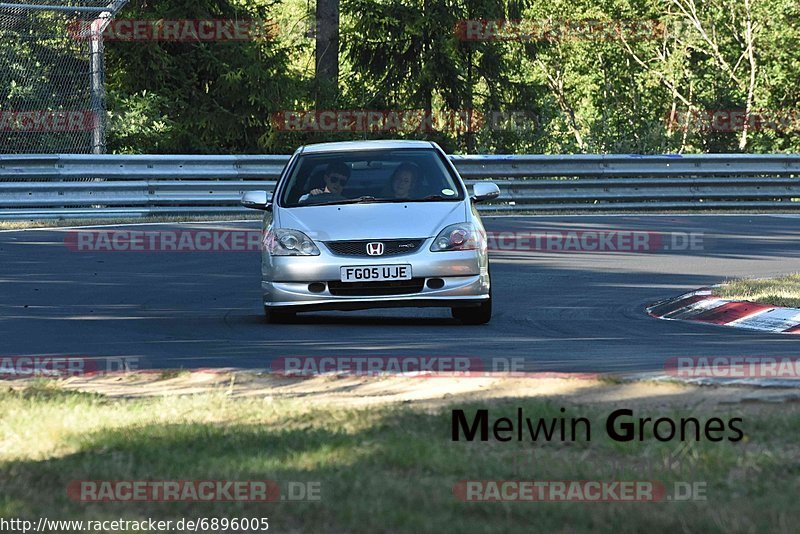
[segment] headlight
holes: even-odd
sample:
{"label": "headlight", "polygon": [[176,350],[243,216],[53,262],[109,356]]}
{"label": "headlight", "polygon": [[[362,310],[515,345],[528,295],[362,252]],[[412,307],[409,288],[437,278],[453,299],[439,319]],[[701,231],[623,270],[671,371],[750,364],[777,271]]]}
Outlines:
{"label": "headlight", "polygon": [[480,249],[484,247],[486,242],[481,233],[470,223],[459,223],[448,226],[441,231],[434,240],[430,248],[431,252],[448,251],[456,251]]}
{"label": "headlight", "polygon": [[276,256],[313,256],[321,254],[319,249],[309,237],[302,232],[296,230],[284,229],[271,229],[267,234],[264,240],[265,248],[269,254]]}

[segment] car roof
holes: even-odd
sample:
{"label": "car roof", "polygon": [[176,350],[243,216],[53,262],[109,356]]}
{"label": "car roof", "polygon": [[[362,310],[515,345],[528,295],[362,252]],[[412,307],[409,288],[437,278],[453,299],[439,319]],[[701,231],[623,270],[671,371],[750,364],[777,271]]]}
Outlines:
{"label": "car roof", "polygon": [[429,141],[409,140],[368,140],[364,141],[351,141],[322,143],[306,145],[300,148],[303,154],[334,152],[391,149],[431,149],[436,146]]}

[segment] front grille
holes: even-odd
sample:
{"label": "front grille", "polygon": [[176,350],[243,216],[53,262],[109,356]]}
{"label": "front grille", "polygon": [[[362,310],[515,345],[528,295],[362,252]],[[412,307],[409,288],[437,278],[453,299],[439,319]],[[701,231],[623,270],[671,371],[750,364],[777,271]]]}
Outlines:
{"label": "front grille", "polygon": [[418,251],[424,240],[420,239],[398,239],[386,240],[374,239],[372,240],[336,241],[330,241],[324,242],[325,244],[333,254],[345,256],[362,256],[367,257],[367,243],[383,242],[384,248],[383,256],[408,254]]}
{"label": "front grille", "polygon": [[371,296],[394,295],[411,294],[418,293],[423,289],[425,278],[413,278],[409,280],[382,281],[368,282],[350,282],[332,281],[328,282],[328,288],[331,294],[335,296]]}

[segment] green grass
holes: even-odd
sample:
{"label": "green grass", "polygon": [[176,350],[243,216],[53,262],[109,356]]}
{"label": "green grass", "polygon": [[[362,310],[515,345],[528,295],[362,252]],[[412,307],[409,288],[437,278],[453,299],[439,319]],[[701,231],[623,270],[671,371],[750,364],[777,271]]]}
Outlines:
{"label": "green grass", "polygon": [[[182,517],[269,517],[270,529],[279,532],[608,532],[790,532],[800,521],[796,497],[800,488],[800,410],[798,405],[748,406],[743,427],[747,437],[739,443],[614,442],[605,437],[604,424],[611,407],[569,406],[568,413],[592,419],[592,442],[538,444],[510,442],[451,442],[449,412],[403,406],[348,409],[300,400],[228,397],[219,392],[192,396],[113,400],[102,395],[63,391],[43,381],[26,390],[0,392],[0,517],[67,519],[178,519]],[[707,482],[707,501],[647,503],[464,503],[453,497],[453,484],[464,479],[646,480]],[[320,502],[224,503],[76,503],[64,491],[70,480],[192,480],[196,479],[318,481],[322,489]],[[513,416],[518,405],[530,416],[558,415],[562,404],[544,400],[522,399],[457,407],[461,408],[490,407],[491,417]],[[638,412],[635,401],[631,403],[638,416],[681,416],[673,410]],[[732,417],[741,406],[720,408],[703,416]]]}
{"label": "green grass", "polygon": [[721,297],[734,300],[745,300],[785,307],[800,307],[800,272],[775,278],[763,279],[743,279],[730,281],[718,287],[715,292]]}

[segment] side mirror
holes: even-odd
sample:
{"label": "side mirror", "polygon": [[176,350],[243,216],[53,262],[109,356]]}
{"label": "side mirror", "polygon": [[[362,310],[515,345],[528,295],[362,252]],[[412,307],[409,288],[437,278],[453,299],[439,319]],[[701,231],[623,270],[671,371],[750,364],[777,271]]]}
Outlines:
{"label": "side mirror", "polygon": [[244,194],[241,200],[241,205],[247,208],[270,211],[272,207],[272,195],[266,191],[260,190],[249,191]]}
{"label": "side mirror", "polygon": [[473,196],[471,197],[474,202],[481,202],[486,200],[490,200],[500,197],[500,192],[499,187],[495,184],[491,182],[478,182],[473,185]]}

